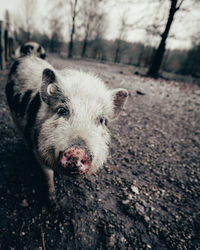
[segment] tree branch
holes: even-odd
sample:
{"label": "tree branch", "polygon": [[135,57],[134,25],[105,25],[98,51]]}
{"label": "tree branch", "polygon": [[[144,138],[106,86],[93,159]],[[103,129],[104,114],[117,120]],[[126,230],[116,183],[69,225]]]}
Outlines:
{"label": "tree branch", "polygon": [[181,0],[180,3],[176,9],[177,12],[179,10],[181,6],[184,1],[185,0]]}

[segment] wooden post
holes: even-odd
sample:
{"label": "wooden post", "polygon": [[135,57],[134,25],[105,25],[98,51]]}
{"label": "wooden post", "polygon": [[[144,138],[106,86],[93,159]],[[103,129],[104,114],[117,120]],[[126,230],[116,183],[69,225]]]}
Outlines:
{"label": "wooden post", "polygon": [[9,46],[8,41],[9,43],[8,38],[8,31],[9,30],[5,29],[4,34],[4,46],[5,54],[4,52],[5,57],[5,61],[8,61],[9,57]]}
{"label": "wooden post", "polygon": [[9,38],[9,51],[8,49],[9,53],[9,58],[13,56],[12,55],[14,52],[14,45],[13,38]]}
{"label": "wooden post", "polygon": [[4,51],[5,53],[4,48],[4,32],[3,21],[0,21],[0,68],[2,71],[5,67],[5,56]]}

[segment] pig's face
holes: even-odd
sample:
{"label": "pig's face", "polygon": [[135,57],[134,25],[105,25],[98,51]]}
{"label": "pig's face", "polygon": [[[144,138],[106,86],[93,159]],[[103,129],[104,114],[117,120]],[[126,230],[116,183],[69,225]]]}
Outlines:
{"label": "pig's face", "polygon": [[39,121],[41,119],[38,149],[41,158],[45,163],[53,168],[70,175],[75,174],[81,175],[87,172],[94,172],[103,165],[106,160],[108,153],[108,147],[110,140],[109,130],[107,126],[109,121],[113,119],[120,111],[128,95],[127,91],[123,89],[119,89],[112,91],[107,89],[103,82],[97,78],[89,74],[77,71],[69,70],[62,74],[57,74],[49,69],[43,71],[43,77],[41,91],[41,96],[44,103],[39,114]]}

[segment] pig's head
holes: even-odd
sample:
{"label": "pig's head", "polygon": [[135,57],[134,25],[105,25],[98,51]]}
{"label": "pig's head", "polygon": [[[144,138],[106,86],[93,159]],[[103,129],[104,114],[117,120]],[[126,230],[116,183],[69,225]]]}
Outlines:
{"label": "pig's head", "polygon": [[24,44],[23,44],[20,49],[20,52],[22,56],[27,55],[32,54],[43,59],[47,58],[46,57],[46,53],[44,48],[39,44],[35,42],[28,42]]}
{"label": "pig's head", "polygon": [[108,153],[108,147],[110,140],[110,136],[108,127],[108,123],[117,117],[123,107],[129,93],[124,89],[109,90],[101,80],[96,77],[84,72],[69,70],[62,73],[51,69],[45,69],[43,72],[41,90],[41,96],[43,103],[38,118],[40,122],[40,131],[38,141],[38,149],[40,157],[45,164],[52,168],[69,175],[81,175],[87,172],[91,173],[102,167],[106,160]]}

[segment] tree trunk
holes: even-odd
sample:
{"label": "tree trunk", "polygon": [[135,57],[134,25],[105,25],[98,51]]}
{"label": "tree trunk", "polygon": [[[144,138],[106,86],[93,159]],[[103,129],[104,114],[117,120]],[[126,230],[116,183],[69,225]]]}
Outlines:
{"label": "tree trunk", "polygon": [[82,58],[85,57],[87,47],[88,43],[88,36],[89,22],[86,28],[87,30],[86,31],[85,38],[84,38],[82,50],[81,55]]}
{"label": "tree trunk", "polygon": [[138,60],[136,64],[136,66],[140,67],[141,65],[142,58],[144,53],[144,45],[142,45],[139,53]]}
{"label": "tree trunk", "polygon": [[81,56],[82,58],[85,57],[87,46],[88,43],[87,38],[85,38],[83,44],[83,46]]}
{"label": "tree trunk", "polygon": [[73,40],[75,32],[75,25],[76,15],[76,11],[77,1],[79,0],[75,0],[74,5],[73,15],[72,20],[72,28],[71,32],[69,45],[68,48],[68,58],[72,58],[73,56]]}
{"label": "tree trunk", "polygon": [[161,36],[162,38],[158,47],[155,53],[155,55],[150,66],[149,70],[147,74],[148,75],[152,77],[158,77],[158,73],[161,65],[165,50],[166,42],[172,22],[173,22],[174,15],[179,8],[180,6],[178,8],[176,7],[178,0],[171,0],[171,6],[170,8],[168,20],[164,31],[162,35]]}
{"label": "tree trunk", "polygon": [[115,56],[114,61],[115,63],[119,63],[120,59],[119,56],[120,52],[121,42],[120,40],[117,40],[117,47],[115,51]]}

